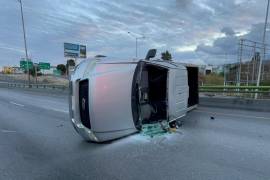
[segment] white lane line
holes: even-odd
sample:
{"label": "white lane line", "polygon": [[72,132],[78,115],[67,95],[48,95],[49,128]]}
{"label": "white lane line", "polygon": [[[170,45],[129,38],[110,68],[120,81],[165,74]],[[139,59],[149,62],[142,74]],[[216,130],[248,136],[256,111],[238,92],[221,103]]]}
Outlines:
{"label": "white lane line", "polygon": [[50,108],[49,110],[60,112],[65,113],[69,113],[69,111],[57,109],[52,109]]}
{"label": "white lane line", "polygon": [[212,114],[221,115],[235,117],[249,118],[262,119],[270,120],[270,118],[259,116],[249,116],[245,115],[233,114],[221,113],[217,112],[205,111],[199,110],[195,110],[193,111],[198,112]]}
{"label": "white lane line", "polygon": [[4,133],[16,133],[16,131],[9,130],[3,129],[1,129],[1,132]]}
{"label": "white lane line", "polygon": [[17,103],[16,102],[10,101],[10,104],[16,105],[17,106],[24,107],[25,105]]}

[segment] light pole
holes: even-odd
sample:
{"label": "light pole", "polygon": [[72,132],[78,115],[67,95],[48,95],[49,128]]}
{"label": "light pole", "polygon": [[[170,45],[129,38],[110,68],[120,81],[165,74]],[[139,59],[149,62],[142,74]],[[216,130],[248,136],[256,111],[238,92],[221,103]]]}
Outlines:
{"label": "light pole", "polygon": [[[270,0],[268,0],[266,14],[264,27],[263,38],[262,44],[263,44],[262,54],[262,58],[260,58],[259,66],[259,70],[258,75],[257,82],[256,86],[259,87],[260,85],[261,76],[262,66],[262,62],[265,58],[265,45],[266,33],[268,18],[269,6]],[[255,97],[256,100],[258,96],[258,95],[256,92]]]}
{"label": "light pole", "polygon": [[30,84],[30,79],[29,64],[28,53],[27,49],[26,36],[24,21],[23,9],[22,0],[17,0],[20,4],[21,16],[22,22],[23,32],[24,40],[25,54],[27,65],[28,80],[28,84]]}
{"label": "light pole", "polygon": [[136,47],[135,52],[136,60],[138,57],[138,40],[141,39],[145,39],[145,36],[143,35],[139,36],[141,37],[137,37],[135,36],[130,33],[132,32],[129,32],[127,33],[133,36],[134,37],[135,37],[136,41],[135,49]]}

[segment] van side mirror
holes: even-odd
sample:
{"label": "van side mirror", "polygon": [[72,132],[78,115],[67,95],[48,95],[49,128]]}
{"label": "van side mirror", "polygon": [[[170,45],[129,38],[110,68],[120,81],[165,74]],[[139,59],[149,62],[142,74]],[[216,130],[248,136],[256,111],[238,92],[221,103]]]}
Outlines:
{"label": "van side mirror", "polygon": [[147,54],[145,59],[148,60],[150,60],[150,58],[154,58],[156,55],[157,50],[155,49],[150,49]]}

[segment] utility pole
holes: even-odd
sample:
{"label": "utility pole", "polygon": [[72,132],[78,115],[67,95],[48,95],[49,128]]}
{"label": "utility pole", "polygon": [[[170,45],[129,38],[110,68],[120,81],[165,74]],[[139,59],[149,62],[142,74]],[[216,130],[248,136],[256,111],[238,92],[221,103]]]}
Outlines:
{"label": "utility pole", "polygon": [[39,65],[35,63],[34,65],[35,71],[35,79],[37,85],[37,67]]}
{"label": "utility pole", "polygon": [[137,60],[138,52],[138,38],[136,36],[136,51],[135,56]]}
{"label": "utility pole", "polygon": [[[270,0],[268,0],[266,14],[264,27],[263,38],[262,45],[263,43],[262,54],[262,58],[260,58],[259,66],[259,70],[258,75],[257,82],[256,86],[259,87],[260,85],[261,75],[262,67],[262,63],[264,59],[265,61],[265,45],[266,33],[268,18],[269,6]],[[255,94],[255,99],[259,98],[258,97],[258,93]]]}
{"label": "utility pole", "polygon": [[22,0],[17,0],[20,4],[21,15],[22,23],[23,30],[24,42],[25,52],[25,56],[27,64],[27,68],[28,80],[28,84],[30,84],[30,79],[29,64],[28,53],[26,40],[26,36],[25,27],[24,20],[23,9]]}
{"label": "utility pole", "polygon": [[224,75],[223,73],[224,77],[224,86],[226,86],[226,64],[222,65],[225,67],[223,67],[223,71]]}
{"label": "utility pole", "polygon": [[[228,65],[226,64],[224,64],[223,67],[223,71],[224,75],[223,73],[224,77],[224,86],[226,86],[227,82],[226,84],[227,80],[226,75],[227,70],[226,66]],[[228,64],[228,55],[226,52],[225,57],[226,55],[225,59],[226,57],[226,61]]]}
{"label": "utility pole", "polygon": [[241,68],[242,64],[242,60],[243,46],[244,40],[242,39],[240,39],[239,44],[239,48],[238,52],[239,50],[238,54],[239,58],[238,56],[239,60],[238,70],[237,81],[237,86],[241,86],[241,76],[242,66]]}
{"label": "utility pole", "polygon": [[257,57],[256,52],[256,42],[254,42],[253,52],[254,56],[253,54],[254,57],[252,59],[253,63],[252,66],[253,64],[252,71],[252,84],[254,84],[255,80],[254,75],[255,77],[255,64],[257,60],[256,55]]}
{"label": "utility pole", "polygon": [[143,35],[139,36],[141,37],[137,37],[135,36],[130,33],[132,32],[129,32],[127,33],[133,36],[133,38],[134,36],[136,40],[135,49],[135,56],[137,60],[138,56],[138,41],[139,39],[143,39],[147,38]]}

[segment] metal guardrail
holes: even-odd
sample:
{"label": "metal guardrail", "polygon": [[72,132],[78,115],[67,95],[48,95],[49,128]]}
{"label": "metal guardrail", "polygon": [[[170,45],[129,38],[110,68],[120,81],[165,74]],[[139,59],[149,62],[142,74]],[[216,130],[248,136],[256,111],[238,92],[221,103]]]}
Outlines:
{"label": "metal guardrail", "polygon": [[257,93],[270,94],[270,86],[258,86],[260,87],[252,86],[200,86],[199,88],[199,92],[217,93]]}
{"label": "metal guardrail", "polygon": [[12,83],[4,82],[0,82],[0,86],[4,87],[13,88],[28,88],[43,89],[47,89],[64,90],[68,90],[68,86],[61,85],[45,84],[33,84],[17,83]]}

